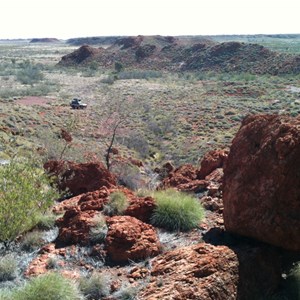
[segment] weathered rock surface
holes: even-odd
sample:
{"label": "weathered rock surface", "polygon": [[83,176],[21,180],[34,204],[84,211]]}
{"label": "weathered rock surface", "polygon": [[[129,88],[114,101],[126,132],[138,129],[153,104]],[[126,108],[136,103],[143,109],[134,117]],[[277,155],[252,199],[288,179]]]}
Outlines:
{"label": "weathered rock surface", "polygon": [[128,260],[138,260],[157,255],[160,251],[160,244],[155,230],[153,226],[144,223],[134,217],[126,216],[115,216],[107,220],[108,228],[106,239],[106,248],[108,256],[115,262],[128,262]]}
{"label": "weathered rock surface", "polygon": [[190,299],[221,300],[236,299],[237,294],[238,276],[238,261],[236,255],[232,250],[225,246],[214,246],[204,243],[182,248],[162,254],[152,261],[151,280],[149,284],[143,289],[139,295],[140,299],[148,300],[175,299],[181,300]]}
{"label": "weathered rock surface", "polygon": [[231,232],[250,237],[291,250],[300,250],[300,152],[300,118],[293,118],[285,116],[271,115],[260,115],[246,117],[240,129],[232,143],[228,159],[224,169],[223,195],[224,207],[224,220],[226,229]]}
{"label": "weathered rock surface", "polygon": [[59,179],[57,183],[59,188],[62,190],[66,190],[74,196],[85,193],[97,190],[104,186],[107,187],[112,187],[116,185],[116,180],[114,176],[106,169],[102,163],[77,163],[65,161],[48,161],[44,166],[48,173],[55,175]]}
{"label": "weathered rock surface", "polygon": [[123,214],[128,215],[134,217],[146,223],[149,223],[153,212],[156,206],[154,198],[153,198],[149,196],[147,197],[133,197],[130,199],[130,203],[128,207]]}
{"label": "weathered rock surface", "polygon": [[270,246],[263,247],[247,245],[230,248],[226,246],[214,246],[209,244],[202,243],[184,247],[164,253],[155,258],[151,262],[151,275],[149,284],[140,292],[139,299],[152,300],[162,300],[177,299],[181,300],[192,299],[210,299],[214,300],[229,299],[238,299],[242,300],[263,299],[267,295],[272,294],[279,286],[281,275],[279,254]]}

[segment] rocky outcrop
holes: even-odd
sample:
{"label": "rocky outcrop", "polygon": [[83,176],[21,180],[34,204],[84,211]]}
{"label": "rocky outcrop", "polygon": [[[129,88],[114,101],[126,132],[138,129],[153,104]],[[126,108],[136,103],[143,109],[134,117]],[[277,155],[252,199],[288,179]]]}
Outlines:
{"label": "rocky outcrop", "polygon": [[138,260],[143,259],[157,255],[160,251],[160,244],[155,230],[153,226],[144,223],[134,217],[126,216],[115,216],[107,220],[108,228],[106,239],[106,245],[107,253],[111,260],[115,262],[128,262],[128,260]]}
{"label": "rocky outcrop", "polygon": [[62,57],[60,64],[65,65],[71,63],[71,64],[74,63],[79,64],[87,61],[92,59],[96,56],[100,54],[103,50],[102,48],[97,48],[86,45],[83,45],[78,49],[73,52]]}
{"label": "rocky outcrop", "polygon": [[225,162],[228,156],[228,150],[212,150],[205,154],[201,161],[200,166],[200,168],[197,173],[197,178],[199,179],[203,179],[211,173],[218,168],[223,168]]}
{"label": "rocky outcrop", "polygon": [[112,187],[116,185],[116,180],[114,176],[106,169],[102,163],[77,163],[66,161],[48,161],[44,166],[48,173],[52,175],[55,175],[58,180],[57,183],[60,190],[69,192],[74,196],[84,193],[95,191],[103,187]]}
{"label": "rocky outcrop", "polygon": [[285,116],[271,115],[258,115],[245,118],[238,133],[232,143],[228,159],[224,169],[223,195],[224,207],[224,220],[226,229],[231,232],[250,237],[290,250],[300,250],[300,175],[300,118],[293,118]]}
{"label": "rocky outcrop", "polygon": [[163,299],[205,299],[207,300],[236,299],[238,280],[238,262],[236,254],[232,250],[225,246],[214,246],[203,243],[174,250],[159,256],[152,261],[151,278],[150,283],[143,289],[139,295],[140,299],[148,300]]}

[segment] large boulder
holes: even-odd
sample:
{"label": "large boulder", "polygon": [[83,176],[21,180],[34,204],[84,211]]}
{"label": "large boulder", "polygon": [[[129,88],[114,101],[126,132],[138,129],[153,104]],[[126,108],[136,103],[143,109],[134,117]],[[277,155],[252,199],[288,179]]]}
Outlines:
{"label": "large boulder", "polygon": [[238,299],[242,300],[249,299],[264,299],[278,288],[281,278],[280,262],[278,253],[270,246],[260,247],[247,245],[230,248],[226,246],[214,246],[210,244],[202,243],[183,247],[162,254],[158,256],[151,261],[150,277],[149,282],[141,291],[138,299],[149,300],[163,300],[176,299],[180,300],[191,299],[219,300]]}
{"label": "large boulder", "polygon": [[227,162],[224,169],[223,195],[224,207],[224,220],[226,229],[231,232],[250,237],[290,250],[300,250],[300,134],[300,118],[292,118],[287,116],[269,115],[258,115],[245,118],[232,144]]}
{"label": "large boulder", "polygon": [[130,216],[115,216],[107,220],[108,228],[106,239],[106,247],[108,256],[115,262],[127,262],[130,260],[134,260],[134,261],[158,255],[161,247],[154,227]]}
{"label": "large boulder", "polygon": [[108,171],[102,163],[77,163],[66,161],[56,161],[52,160],[45,163],[44,167],[50,175],[55,175],[58,180],[57,183],[60,190],[66,190],[74,196],[84,193],[95,191],[102,187],[106,187],[110,188],[116,185],[116,180],[113,174]]}

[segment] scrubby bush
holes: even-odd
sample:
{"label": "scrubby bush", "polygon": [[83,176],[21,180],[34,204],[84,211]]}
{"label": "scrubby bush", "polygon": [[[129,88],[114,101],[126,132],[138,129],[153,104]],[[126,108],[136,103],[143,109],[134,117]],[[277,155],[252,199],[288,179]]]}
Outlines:
{"label": "scrubby bush", "polygon": [[204,210],[201,205],[199,201],[194,197],[190,195],[185,193],[179,192],[173,189],[166,190],[158,191],[153,194],[156,202],[156,207],[152,216],[151,219],[152,224],[158,227],[164,228],[171,231],[187,231],[198,226],[199,222],[201,221],[204,216]]}
{"label": "scrubby bush", "polygon": [[109,196],[109,202],[105,205],[103,210],[104,214],[111,216],[114,215],[119,215],[123,213],[125,211],[129,204],[126,196],[123,192],[119,191],[118,191],[111,193]]}
{"label": "scrubby bush", "polygon": [[79,300],[84,299],[80,292],[76,284],[72,280],[68,279],[57,273],[47,273],[34,278],[33,278],[22,287],[21,288],[12,290],[10,296],[11,298],[6,299],[23,300],[39,300],[43,299],[52,300]]}
{"label": "scrubby bush", "polygon": [[80,279],[79,286],[80,289],[84,295],[86,299],[101,299],[101,297],[108,296],[109,292],[108,287],[108,282],[106,278],[102,275],[98,273],[94,273],[89,277],[84,277]]}
{"label": "scrubby bush", "polygon": [[49,185],[49,179],[45,173],[34,164],[31,160],[25,159],[20,160],[14,159],[8,164],[0,166],[0,241],[8,243],[22,233],[32,228],[37,224],[39,215],[44,212],[53,204],[53,200],[57,198],[58,196],[57,192]]}
{"label": "scrubby bush", "polygon": [[16,260],[12,255],[8,254],[0,258],[0,281],[3,281],[10,280],[14,279],[16,274],[17,264]]}
{"label": "scrubby bush", "polygon": [[40,65],[35,65],[29,62],[30,61],[25,61],[20,64],[20,68],[22,68],[17,72],[16,77],[16,79],[23,84],[32,84],[41,80],[45,77],[44,76],[42,72],[42,66]]}

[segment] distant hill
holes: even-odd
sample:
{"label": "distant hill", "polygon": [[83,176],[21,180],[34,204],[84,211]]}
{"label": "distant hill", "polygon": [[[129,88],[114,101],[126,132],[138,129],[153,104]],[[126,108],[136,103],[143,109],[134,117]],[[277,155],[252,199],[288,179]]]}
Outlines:
{"label": "distant hill", "polygon": [[60,43],[61,41],[55,38],[34,38],[30,40],[30,43]]}
{"label": "distant hill", "polygon": [[158,70],[191,71],[223,71],[247,72],[255,74],[271,74],[300,73],[300,56],[272,51],[260,45],[256,44],[240,42],[224,42],[220,43],[201,36],[195,37],[150,36],[134,36],[117,38],[111,46],[105,49],[101,47],[97,48],[88,45],[84,45],[72,53],[63,56],[59,64],[66,66],[77,65],[97,64],[102,67],[113,68],[116,61],[119,62],[126,68],[136,68]]}

